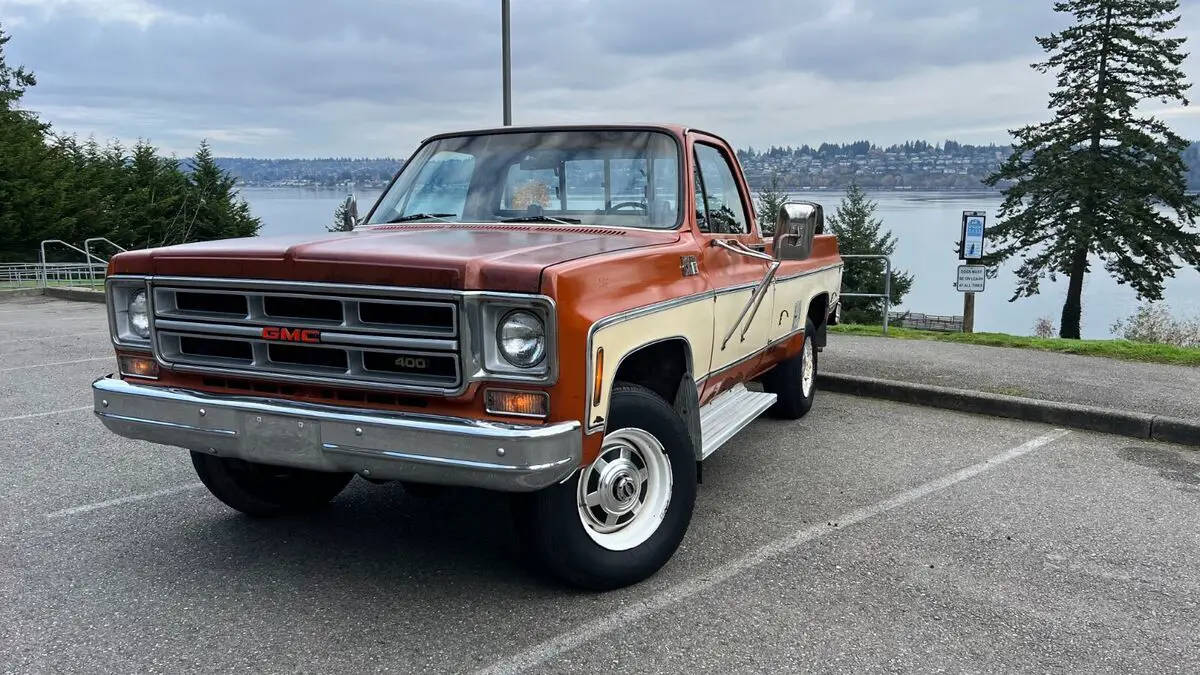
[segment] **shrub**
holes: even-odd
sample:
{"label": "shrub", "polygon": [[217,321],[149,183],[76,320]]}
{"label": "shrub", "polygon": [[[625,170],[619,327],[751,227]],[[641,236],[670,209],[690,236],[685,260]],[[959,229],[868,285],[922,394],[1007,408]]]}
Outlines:
{"label": "shrub", "polygon": [[1115,322],[1111,328],[1113,333],[1130,341],[1186,347],[1200,347],[1200,317],[1178,318],[1173,317],[1167,306],[1151,303],[1139,307],[1131,317]]}
{"label": "shrub", "polygon": [[1051,338],[1055,336],[1056,330],[1052,319],[1046,317],[1042,317],[1036,320],[1034,331],[1036,337],[1043,338]]}

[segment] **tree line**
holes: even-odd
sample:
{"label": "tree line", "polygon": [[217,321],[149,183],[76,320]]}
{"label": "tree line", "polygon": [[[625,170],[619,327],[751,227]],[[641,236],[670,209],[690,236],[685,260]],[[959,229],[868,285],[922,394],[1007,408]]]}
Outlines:
{"label": "tree line", "polygon": [[[262,224],[236,194],[236,179],[217,165],[206,142],[202,142],[194,156],[186,162],[163,155],[143,140],[128,148],[115,141],[102,145],[92,138],[81,142],[77,136],[60,134],[20,105],[24,94],[37,83],[34,73],[23,66],[15,67],[7,63],[3,49],[11,38],[0,25],[0,262],[29,262],[37,260],[40,241],[57,238],[79,247],[89,238],[104,237],[126,249],[256,235]],[[80,254],[57,247],[47,247],[48,260],[82,262]]]}

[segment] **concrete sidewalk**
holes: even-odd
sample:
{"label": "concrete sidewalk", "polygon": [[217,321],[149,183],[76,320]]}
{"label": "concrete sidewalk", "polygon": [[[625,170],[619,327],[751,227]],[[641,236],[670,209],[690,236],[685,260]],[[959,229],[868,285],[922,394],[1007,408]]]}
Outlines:
{"label": "concrete sidewalk", "polygon": [[1036,421],[1042,421],[1121,434],[1200,445],[1200,368],[1135,362],[1024,349],[978,346],[944,342],[833,334],[820,357],[821,386],[825,389]]}

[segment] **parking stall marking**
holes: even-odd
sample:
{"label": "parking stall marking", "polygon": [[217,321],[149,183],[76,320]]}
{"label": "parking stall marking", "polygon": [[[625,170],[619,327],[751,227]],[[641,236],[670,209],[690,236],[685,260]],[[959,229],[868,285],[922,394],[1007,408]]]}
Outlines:
{"label": "parking stall marking", "polygon": [[54,313],[39,309],[26,309],[22,310],[0,310],[0,315],[28,314],[40,318],[49,317],[53,319],[80,319],[84,318],[93,319],[104,319],[105,315],[102,310],[85,310]]}
{"label": "parking stall marking", "polygon": [[51,335],[37,336],[0,340],[0,344],[6,344],[28,342],[42,340],[48,340],[64,338],[85,337],[100,335],[109,335],[109,331],[94,331],[90,332],[59,335]]}
{"label": "parking stall marking", "polygon": [[476,672],[482,674],[518,673],[542,665],[591,641],[639,621],[654,613],[727,581],[775,556],[790,552],[806,543],[898,508],[977,476],[1045,446],[1070,434],[1070,430],[1057,429],[958,471],[927,482],[872,505],[832,518],[829,524],[806,527],[784,538],[765,545],[745,556],[705,573],[703,577],[687,580],[652,595],[645,602],[624,606],[618,611],[589,622],[518,654],[502,660]]}
{"label": "parking stall marking", "polygon": [[36,368],[69,365],[101,361],[114,360],[112,356],[101,357],[75,360],[46,363],[4,368],[0,368],[0,373],[16,371]]}
{"label": "parking stall marking", "polygon": [[45,518],[52,519],[65,517],[147,500],[194,490],[204,487],[202,483],[194,482],[152,492],[136,494],[104,501],[63,509],[45,514]]}
{"label": "parking stall marking", "polygon": [[0,423],[25,420],[67,413],[89,410],[94,409],[92,404],[87,406],[83,406],[65,409],[35,413],[3,418],[0,418]]}

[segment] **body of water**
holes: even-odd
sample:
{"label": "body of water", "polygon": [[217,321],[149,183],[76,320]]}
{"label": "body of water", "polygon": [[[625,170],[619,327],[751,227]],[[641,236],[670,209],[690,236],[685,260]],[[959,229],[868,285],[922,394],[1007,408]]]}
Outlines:
{"label": "body of water", "polygon": [[[962,210],[985,211],[990,226],[994,222],[1002,198],[995,193],[869,192],[870,198],[877,202],[876,216],[895,237],[897,244],[892,260],[893,268],[914,274],[913,287],[896,309],[928,314],[961,315],[964,301],[954,285],[958,260],[954,249],[959,235]],[[1040,295],[1008,302],[1015,289],[1015,278],[1011,271],[1019,259],[1002,268],[998,277],[987,281],[986,291],[976,296],[975,330],[1031,335],[1038,317],[1049,317],[1057,327],[1068,281],[1064,276],[1054,282],[1043,278]],[[342,190],[246,188],[242,193],[254,214],[263,220],[262,236],[323,231],[334,222],[334,212],[346,195]],[[1134,292],[1108,275],[1099,260],[1094,258],[1091,271],[1085,279],[1082,328],[1083,338],[1111,338],[1110,325],[1135,313],[1137,304]],[[1185,268],[1165,284],[1165,300],[1176,316],[1200,316],[1200,273]],[[796,193],[795,197],[820,202],[829,214],[835,210],[843,193],[836,191]],[[380,192],[363,190],[356,193],[361,214],[365,214]]]}

